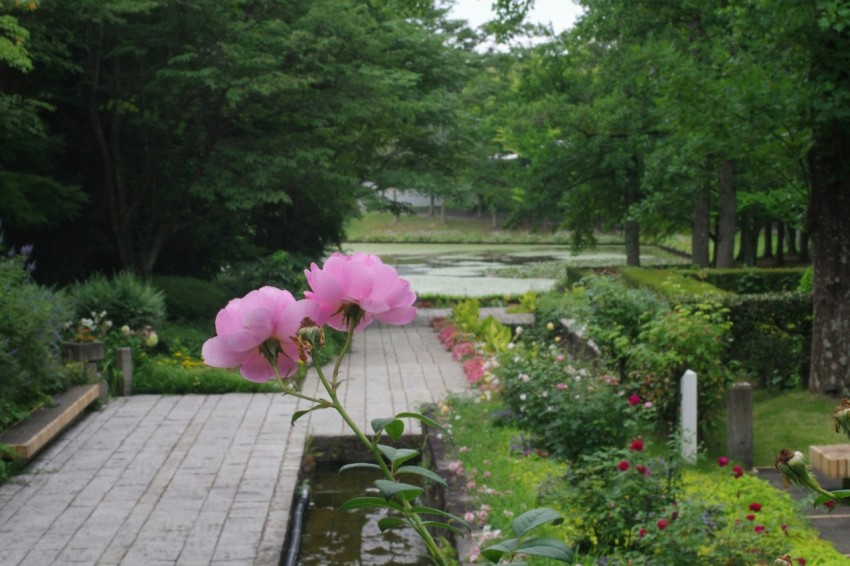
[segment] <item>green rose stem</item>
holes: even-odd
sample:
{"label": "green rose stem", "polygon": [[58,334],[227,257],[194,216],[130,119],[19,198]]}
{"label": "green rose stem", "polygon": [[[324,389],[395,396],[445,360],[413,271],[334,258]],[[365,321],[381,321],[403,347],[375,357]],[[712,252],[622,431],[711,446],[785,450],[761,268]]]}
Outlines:
{"label": "green rose stem", "polygon": [[[354,331],[362,316],[362,310],[359,317],[356,313],[348,318],[348,329],[345,342],[341,349],[334,367],[331,382],[327,378],[318,363],[312,363],[331,401],[313,398],[284,388],[285,393],[320,404],[325,408],[334,408],[340,415],[353,432],[372,453],[378,465],[387,479],[393,482],[397,481],[392,472],[387,466],[377,444],[370,441],[349,415],[340,402],[337,393],[339,385],[339,374],[343,358],[349,351],[353,338]],[[405,497],[399,497],[402,507],[402,513],[410,526],[417,532],[426,545],[431,556],[439,566],[448,566],[448,562],[437,544],[423,523],[421,518],[412,509],[410,502]],[[283,387],[283,381],[280,376],[277,366],[273,364],[276,377]]]}

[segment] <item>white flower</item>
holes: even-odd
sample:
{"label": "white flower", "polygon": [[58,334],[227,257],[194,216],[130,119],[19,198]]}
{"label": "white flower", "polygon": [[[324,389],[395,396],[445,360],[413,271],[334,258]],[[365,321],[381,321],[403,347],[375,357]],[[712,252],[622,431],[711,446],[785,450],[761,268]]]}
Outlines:
{"label": "white flower", "polygon": [[521,326],[517,326],[515,330],[515,334],[517,335],[521,335],[523,331],[523,329]]}

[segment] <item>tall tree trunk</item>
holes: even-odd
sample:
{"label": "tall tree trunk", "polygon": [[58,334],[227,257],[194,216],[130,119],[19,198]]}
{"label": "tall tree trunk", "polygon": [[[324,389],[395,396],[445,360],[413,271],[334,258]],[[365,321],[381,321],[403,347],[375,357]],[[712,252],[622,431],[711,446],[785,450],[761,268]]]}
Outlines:
{"label": "tall tree trunk", "polygon": [[777,227],[777,234],[776,259],[775,266],[782,267],[785,263],[785,224],[782,222],[778,222]]}
{"label": "tall tree trunk", "polygon": [[787,251],[789,255],[798,255],[797,238],[798,234],[797,230],[789,225],[787,225],[787,239],[786,237],[787,245]]}
{"label": "tall tree trunk", "polygon": [[800,261],[805,262],[810,262],[810,236],[808,230],[802,230],[800,233],[800,240],[799,257]]}
{"label": "tall tree trunk", "polygon": [[[764,250],[763,257],[769,259],[774,258],[773,247],[773,221],[768,221],[765,223],[764,230],[765,235],[764,240]],[[756,242],[757,247],[758,242]]]}
{"label": "tall tree trunk", "polygon": [[740,260],[746,267],[752,267],[756,265],[757,257],[757,249],[759,229],[758,223],[748,214],[743,214],[740,229]]}
{"label": "tall tree trunk", "polygon": [[493,230],[496,230],[498,227],[497,210],[495,206],[491,206],[490,208],[491,218],[491,226]]}
{"label": "tall tree trunk", "polygon": [[716,267],[721,268],[730,268],[734,266],[735,239],[736,229],[736,193],[734,183],[734,162],[730,159],[726,159],[721,163],[719,175],[719,210],[717,244],[717,252]]}
{"label": "tall tree trunk", "polygon": [[807,221],[807,230],[810,234],[812,245],[814,319],[813,324],[809,390],[831,394],[846,394],[850,386],[850,287],[850,224],[847,220],[850,215],[850,158],[846,154],[850,145],[850,125],[835,121],[816,128],[808,158],[811,180],[810,198]]}
{"label": "tall tree trunk", "polygon": [[435,215],[435,196],[432,192],[430,195],[429,210],[429,215],[432,219]]}
{"label": "tall tree trunk", "polygon": [[710,191],[708,187],[704,186],[697,191],[694,199],[692,221],[692,263],[701,268],[709,268],[710,216]]}

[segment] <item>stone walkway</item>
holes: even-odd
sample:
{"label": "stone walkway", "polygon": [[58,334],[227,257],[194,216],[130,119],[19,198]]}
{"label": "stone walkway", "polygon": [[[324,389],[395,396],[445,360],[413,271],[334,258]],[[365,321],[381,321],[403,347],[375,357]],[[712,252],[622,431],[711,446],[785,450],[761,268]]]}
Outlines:
{"label": "stone walkway", "polygon": [[[115,399],[102,411],[90,413],[39,455],[24,473],[0,488],[0,564],[5,566],[84,565],[161,566],[172,565],[277,565],[280,559],[305,444],[308,437],[344,435],[341,419],[329,410],[313,413],[290,426],[292,413],[305,405],[294,398],[271,394],[230,394],[217,396],[137,396]],[[442,348],[428,324],[425,312],[413,324],[402,327],[374,325],[358,336],[341,375],[352,380],[343,385],[346,408],[365,429],[369,420],[416,408],[423,402],[437,402],[449,392],[467,389],[461,366]],[[316,387],[318,379],[313,375],[305,385],[305,393]]]}

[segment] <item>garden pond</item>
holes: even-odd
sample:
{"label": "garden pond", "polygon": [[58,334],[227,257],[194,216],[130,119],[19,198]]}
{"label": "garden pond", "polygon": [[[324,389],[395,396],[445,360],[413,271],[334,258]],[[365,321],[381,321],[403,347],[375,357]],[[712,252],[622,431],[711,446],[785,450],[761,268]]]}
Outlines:
{"label": "garden pond", "polygon": [[[410,281],[413,289],[418,295],[438,295],[461,296],[518,295],[531,291],[548,291],[563,277],[567,267],[603,267],[625,265],[626,260],[624,245],[601,245],[575,255],[567,245],[529,244],[430,244],[408,243],[345,243],[343,249],[346,253],[363,252],[380,256],[383,262],[395,267],[401,276]],[[654,246],[641,246],[641,264],[647,266],[688,265],[688,259]]]}

